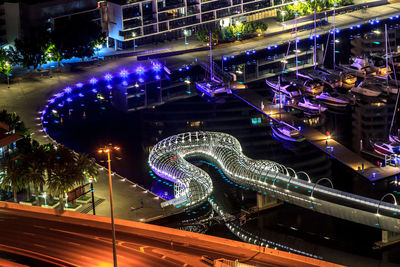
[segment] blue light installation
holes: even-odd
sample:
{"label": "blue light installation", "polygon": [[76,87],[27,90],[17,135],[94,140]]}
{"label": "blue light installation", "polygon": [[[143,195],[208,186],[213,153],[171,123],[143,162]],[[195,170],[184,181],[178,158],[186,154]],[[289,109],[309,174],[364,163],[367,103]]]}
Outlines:
{"label": "blue light installation", "polygon": [[93,77],[93,79],[92,77],[89,81],[90,84],[94,85],[99,81],[97,79]]}
{"label": "blue light installation", "polygon": [[105,80],[109,82],[113,79],[113,76],[109,73],[107,73],[104,77]]}
{"label": "blue light installation", "polygon": [[71,87],[66,87],[64,90],[64,92],[68,94],[72,92],[72,91]]}
{"label": "blue light installation", "polygon": [[155,65],[154,63],[152,69],[156,72],[162,71],[161,70],[161,65],[159,63],[155,63]]}
{"label": "blue light installation", "polygon": [[127,78],[129,74],[129,72],[125,69],[124,69],[120,71],[120,77],[123,78]]}
{"label": "blue light installation", "polygon": [[142,75],[143,75],[145,71],[144,67],[140,66],[138,67],[137,67],[135,72],[137,73],[135,74]]}
{"label": "blue light installation", "polygon": [[83,83],[77,83],[76,86],[78,88],[82,88],[83,87]]}

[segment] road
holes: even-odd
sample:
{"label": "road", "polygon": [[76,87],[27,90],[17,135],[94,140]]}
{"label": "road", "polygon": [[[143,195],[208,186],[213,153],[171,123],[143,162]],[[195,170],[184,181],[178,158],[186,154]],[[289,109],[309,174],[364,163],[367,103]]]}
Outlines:
{"label": "road", "polygon": [[[6,251],[34,258],[38,258],[47,263],[41,266],[51,264],[65,266],[112,266],[112,247],[110,225],[103,222],[84,220],[73,220],[69,218],[45,214],[7,209],[0,209],[0,251]],[[262,266],[293,266],[293,260],[281,258],[279,260],[270,253],[260,253],[254,250],[226,245],[216,245],[204,246],[199,243],[195,245],[183,242],[172,242],[166,238],[151,237],[141,234],[140,228],[127,230],[124,226],[117,224],[117,253],[119,266],[186,266],[208,266],[199,260],[203,254],[215,258],[224,258],[242,261],[250,259],[247,263]],[[314,264],[308,264],[296,262],[299,266],[318,266]],[[286,262],[280,264],[281,260]],[[236,242],[226,240],[226,242]]]}

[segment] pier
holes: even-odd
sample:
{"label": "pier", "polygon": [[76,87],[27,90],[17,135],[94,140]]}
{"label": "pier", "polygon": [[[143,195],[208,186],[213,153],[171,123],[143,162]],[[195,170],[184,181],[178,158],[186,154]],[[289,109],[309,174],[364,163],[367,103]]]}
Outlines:
{"label": "pier", "polygon": [[245,90],[243,91],[235,92],[234,95],[239,99],[256,109],[272,120],[276,122],[280,120],[290,124],[294,124],[301,129],[301,133],[306,139],[310,143],[331,157],[337,160],[372,182],[376,181],[400,174],[400,167],[385,166],[381,167],[376,165],[371,162],[366,160],[356,153],[324,134],[312,127],[304,123],[296,117],[286,112],[279,112],[279,104],[273,104],[268,98],[260,96],[257,92],[250,90]]}

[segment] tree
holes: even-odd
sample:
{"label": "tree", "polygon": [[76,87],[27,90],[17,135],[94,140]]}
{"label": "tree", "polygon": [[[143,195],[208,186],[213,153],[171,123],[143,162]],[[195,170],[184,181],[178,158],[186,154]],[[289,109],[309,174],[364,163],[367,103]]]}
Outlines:
{"label": "tree", "polygon": [[14,202],[18,202],[17,197],[17,193],[24,188],[25,184],[25,182],[22,175],[22,171],[21,164],[18,160],[8,159],[7,163],[3,166],[1,167],[0,176],[0,188],[4,190],[8,190],[11,187],[13,194],[13,196]]}
{"label": "tree", "polygon": [[64,59],[62,51],[56,47],[54,43],[50,41],[50,42],[47,46],[47,48],[45,52],[46,61],[56,61],[58,65],[59,68],[61,64],[61,60]]}
{"label": "tree", "polygon": [[49,171],[47,182],[49,193],[54,196],[59,196],[60,203],[60,207],[63,212],[64,209],[64,197],[65,193],[72,189],[74,185],[81,182],[82,176],[79,171],[78,165],[76,163],[75,155],[71,150],[64,146],[59,146],[56,151],[54,155],[55,157],[52,163],[52,167]]}
{"label": "tree", "polygon": [[5,49],[0,49],[0,73],[1,73],[8,77],[11,74],[12,70],[12,61],[9,55]]}
{"label": "tree", "polygon": [[10,129],[10,131],[14,131],[19,134],[24,135],[28,135],[29,133],[29,129],[25,127],[25,126],[24,122],[22,122],[19,116],[15,113],[8,113],[7,110],[3,109],[0,113],[0,122],[2,122],[8,125]]}
{"label": "tree", "polygon": [[44,146],[38,144],[36,140],[32,140],[31,145],[31,151],[23,153],[21,159],[23,167],[23,175],[27,184],[28,190],[28,201],[30,201],[30,183],[34,184],[33,185],[35,194],[36,202],[39,203],[39,189],[44,185],[45,181],[44,176],[46,168],[46,152]]}
{"label": "tree", "polygon": [[35,71],[41,64],[46,63],[46,57],[45,53],[49,40],[49,35],[45,30],[41,29],[37,29],[35,30],[31,30],[29,34],[25,34],[21,39],[15,39],[15,49],[11,47],[9,52],[13,54],[14,61],[16,61],[24,67],[28,68],[32,66]]}
{"label": "tree", "polygon": [[84,58],[93,56],[95,52],[95,45],[104,44],[105,40],[105,36],[100,26],[89,18],[85,16],[72,16],[61,24],[56,24],[54,30],[51,34],[51,42],[54,46],[55,51],[60,54],[59,56],[64,59],[69,59],[73,57]]}
{"label": "tree", "polygon": [[88,155],[84,154],[79,154],[76,159],[78,170],[82,177],[81,178],[82,183],[86,178],[90,178],[94,180],[95,181],[98,174],[98,169],[95,163],[94,159],[88,157]]}

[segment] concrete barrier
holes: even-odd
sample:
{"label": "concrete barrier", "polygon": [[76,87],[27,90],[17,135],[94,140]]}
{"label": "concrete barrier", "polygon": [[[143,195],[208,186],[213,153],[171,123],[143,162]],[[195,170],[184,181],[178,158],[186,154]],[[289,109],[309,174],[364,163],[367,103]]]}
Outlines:
{"label": "concrete barrier", "polygon": [[[155,240],[182,245],[205,248],[227,253],[231,251],[244,251],[257,253],[256,260],[283,266],[339,266],[339,265],[312,258],[281,251],[258,246],[246,243],[230,240],[223,238],[196,233],[143,223],[118,219],[115,219],[115,225],[118,232],[126,233],[140,236]],[[49,209],[33,206],[26,206],[14,203],[0,201],[0,208],[14,211],[18,213],[22,216],[38,218],[79,225],[83,225],[110,230],[110,218],[106,217],[67,211],[62,212],[59,210]]]}

